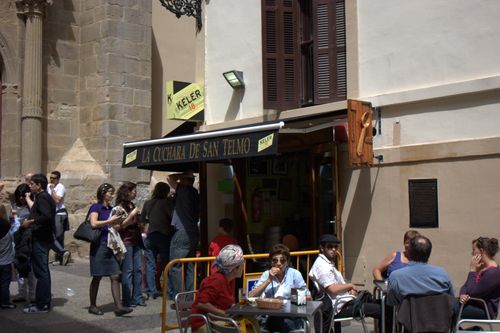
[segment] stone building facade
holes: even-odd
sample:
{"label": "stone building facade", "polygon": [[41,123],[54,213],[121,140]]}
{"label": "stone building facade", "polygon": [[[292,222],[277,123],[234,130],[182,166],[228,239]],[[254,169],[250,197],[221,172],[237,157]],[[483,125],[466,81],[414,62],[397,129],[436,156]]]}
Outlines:
{"label": "stone building facade", "polygon": [[[151,137],[151,0],[114,1],[110,0],[10,0],[0,1],[0,44],[1,110],[0,176],[6,184],[2,200],[11,194],[26,172],[48,173],[58,169],[62,174],[62,183],[68,188],[65,201],[71,214],[70,219],[73,228],[85,213],[98,185],[106,181],[118,186],[122,181],[129,180],[142,184],[149,183],[149,172],[121,168],[122,142]],[[145,185],[140,187],[140,195],[145,195]]]}

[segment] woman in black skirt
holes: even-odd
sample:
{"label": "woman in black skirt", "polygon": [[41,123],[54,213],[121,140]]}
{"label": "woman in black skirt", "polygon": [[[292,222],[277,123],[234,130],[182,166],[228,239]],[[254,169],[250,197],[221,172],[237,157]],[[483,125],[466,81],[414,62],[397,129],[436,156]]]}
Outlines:
{"label": "woman in black skirt", "polygon": [[122,316],[133,311],[127,307],[123,307],[120,298],[120,276],[121,272],[119,263],[112,251],[107,245],[109,228],[114,225],[123,223],[123,218],[118,216],[109,217],[112,209],[111,205],[115,190],[111,184],[103,183],[98,187],[97,194],[97,202],[90,207],[90,220],[92,227],[101,229],[101,240],[97,243],[91,243],[90,250],[90,268],[92,279],[89,290],[90,300],[90,305],[88,312],[95,315],[103,315],[103,312],[96,306],[96,302],[100,281],[103,276],[109,276],[111,281],[111,288],[112,294],[116,308],[114,312],[116,316]]}

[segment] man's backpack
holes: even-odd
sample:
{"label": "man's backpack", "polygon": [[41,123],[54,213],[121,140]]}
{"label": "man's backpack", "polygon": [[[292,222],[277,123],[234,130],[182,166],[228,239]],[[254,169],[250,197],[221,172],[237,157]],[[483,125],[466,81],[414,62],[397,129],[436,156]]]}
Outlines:
{"label": "man's backpack", "polygon": [[365,316],[364,309],[364,304],[367,303],[371,303],[373,300],[372,294],[368,291],[367,290],[363,290],[358,292],[356,298],[353,302],[353,317],[357,319],[365,318],[363,317]]}

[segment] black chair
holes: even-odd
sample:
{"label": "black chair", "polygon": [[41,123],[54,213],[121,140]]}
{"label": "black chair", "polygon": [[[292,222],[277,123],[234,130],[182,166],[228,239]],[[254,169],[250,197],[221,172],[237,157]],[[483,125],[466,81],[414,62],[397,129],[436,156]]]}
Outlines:
{"label": "black chair", "polygon": [[431,295],[410,295],[405,298],[398,308],[396,318],[397,322],[401,324],[405,332],[410,332],[414,333],[421,332],[440,332],[444,333],[451,332],[453,328],[454,306],[456,298],[448,294],[435,294]]}

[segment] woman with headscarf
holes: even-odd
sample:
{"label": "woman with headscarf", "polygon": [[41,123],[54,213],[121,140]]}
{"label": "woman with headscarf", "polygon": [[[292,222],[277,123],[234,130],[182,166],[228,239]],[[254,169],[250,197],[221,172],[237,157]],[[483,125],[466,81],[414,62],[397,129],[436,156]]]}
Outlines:
{"label": "woman with headscarf", "polygon": [[[231,282],[235,279],[241,277],[243,272],[243,252],[240,246],[231,244],[224,247],[220,252],[216,259],[215,266],[217,267],[217,271],[203,280],[197,293],[195,301],[192,306],[192,313],[201,314],[205,314],[210,313],[221,316],[226,316],[226,312],[235,302],[234,289]],[[193,318],[191,322],[192,331],[198,333],[205,333],[209,331],[201,318]]]}

